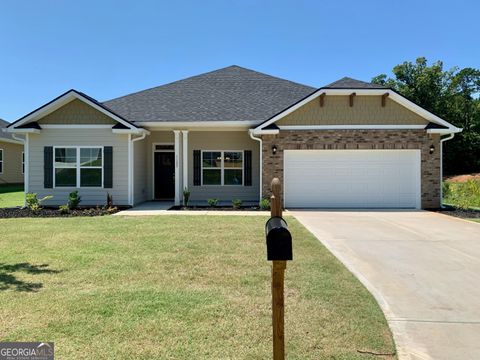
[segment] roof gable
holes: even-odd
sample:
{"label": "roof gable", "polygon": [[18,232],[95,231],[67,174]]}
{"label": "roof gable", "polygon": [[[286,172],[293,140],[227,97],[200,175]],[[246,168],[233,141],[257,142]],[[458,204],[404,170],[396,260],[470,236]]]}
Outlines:
{"label": "roof gable", "polygon": [[86,105],[102,113],[110,118],[114,121],[124,125],[131,129],[137,130],[138,128],[136,125],[120,116],[104,105],[87,95],[73,89],[66,92],[42,106],[31,112],[13,123],[10,124],[6,127],[12,129],[26,128],[27,124],[34,123],[38,125],[37,121],[55,112],[73,101],[78,100],[82,102]]}
{"label": "roof gable", "polygon": [[172,121],[193,122],[218,121],[263,121],[295,102],[312,93],[316,89],[311,87],[275,77],[237,66],[231,66],[225,68],[181,80],[165,85],[142,91],[104,102],[109,108],[127,118],[139,122],[168,122]]}

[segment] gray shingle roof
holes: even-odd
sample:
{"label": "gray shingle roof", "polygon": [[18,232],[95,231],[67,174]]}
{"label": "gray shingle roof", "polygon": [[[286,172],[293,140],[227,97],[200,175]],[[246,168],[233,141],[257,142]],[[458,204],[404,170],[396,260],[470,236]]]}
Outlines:
{"label": "gray shingle roof", "polygon": [[11,134],[3,131],[9,124],[8,122],[2,119],[0,119],[0,142],[1,140],[1,139],[5,139],[14,140]]}
{"label": "gray shingle roof", "polygon": [[321,88],[330,89],[383,89],[387,89],[386,87],[378,84],[375,84],[362,81],[347,77],[344,77],[330,84],[323,87]]}
{"label": "gray shingle roof", "polygon": [[315,88],[275,77],[237,66],[231,66],[142,91],[107,101],[102,103],[116,113],[131,121],[260,121],[265,120],[315,91]]}

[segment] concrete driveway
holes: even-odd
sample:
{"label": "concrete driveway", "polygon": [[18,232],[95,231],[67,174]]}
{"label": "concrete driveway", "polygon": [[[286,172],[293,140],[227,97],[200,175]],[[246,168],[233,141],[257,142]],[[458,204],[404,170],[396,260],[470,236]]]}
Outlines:
{"label": "concrete driveway", "polygon": [[300,221],[358,277],[376,298],[384,312],[394,335],[400,359],[438,359],[459,360],[480,359],[480,225],[444,215],[423,211],[388,211],[289,211]]}

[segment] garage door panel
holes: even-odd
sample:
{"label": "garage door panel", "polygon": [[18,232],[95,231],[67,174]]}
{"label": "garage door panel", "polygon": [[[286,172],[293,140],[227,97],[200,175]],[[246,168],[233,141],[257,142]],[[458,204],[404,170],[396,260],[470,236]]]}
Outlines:
{"label": "garage door panel", "polygon": [[285,206],[290,207],[361,208],[412,208],[419,207],[420,191],[420,150],[285,150],[284,155],[284,162]]}

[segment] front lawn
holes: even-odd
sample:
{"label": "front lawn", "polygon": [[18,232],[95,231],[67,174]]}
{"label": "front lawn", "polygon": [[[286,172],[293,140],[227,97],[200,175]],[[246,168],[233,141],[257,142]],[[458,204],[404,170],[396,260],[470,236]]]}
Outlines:
{"label": "front lawn", "polygon": [[[64,359],[271,359],[270,263],[266,261],[264,233],[265,217],[213,216],[108,217],[91,218],[37,219],[0,219],[0,340],[5,341],[54,341],[57,358]],[[288,263],[286,275],[286,345],[288,359],[379,359],[376,355],[361,354],[357,350],[384,353],[394,353],[394,345],[383,314],[370,294],[310,233],[292,218],[288,218],[294,241],[294,261]]]}
{"label": "front lawn", "polygon": [[2,184],[0,187],[0,208],[10,207],[23,206],[24,204],[24,199],[23,184]]}

